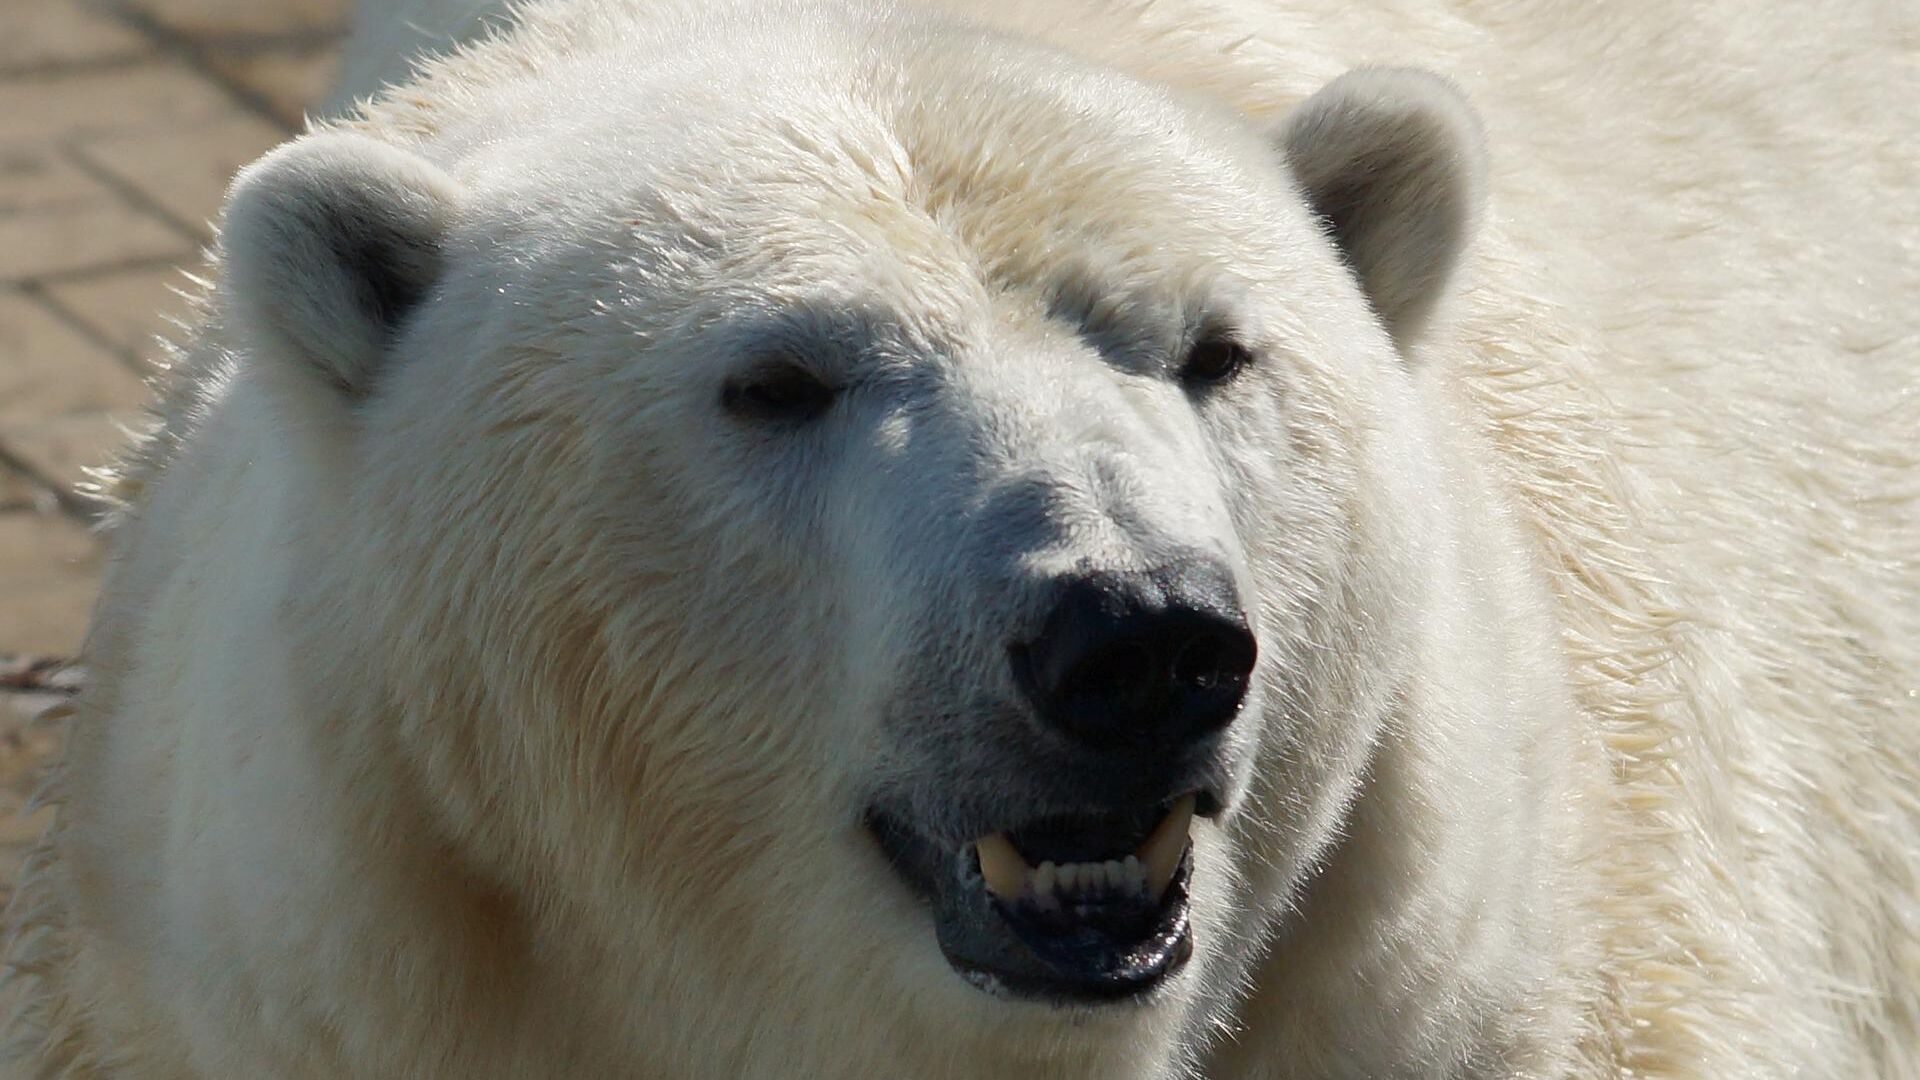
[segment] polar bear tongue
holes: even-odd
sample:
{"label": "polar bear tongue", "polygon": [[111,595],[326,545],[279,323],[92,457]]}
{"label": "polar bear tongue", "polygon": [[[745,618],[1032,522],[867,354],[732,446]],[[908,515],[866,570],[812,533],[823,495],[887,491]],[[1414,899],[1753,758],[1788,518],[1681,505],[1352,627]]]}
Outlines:
{"label": "polar bear tongue", "polygon": [[1025,901],[1046,908],[1058,904],[1063,896],[1144,893],[1150,901],[1158,903],[1176,874],[1190,840],[1189,833],[1197,798],[1189,794],[1177,800],[1142,843],[1125,858],[1085,862],[1044,861],[1037,868],[1027,862],[1006,832],[996,832],[974,842],[981,873],[990,894],[1004,902]]}

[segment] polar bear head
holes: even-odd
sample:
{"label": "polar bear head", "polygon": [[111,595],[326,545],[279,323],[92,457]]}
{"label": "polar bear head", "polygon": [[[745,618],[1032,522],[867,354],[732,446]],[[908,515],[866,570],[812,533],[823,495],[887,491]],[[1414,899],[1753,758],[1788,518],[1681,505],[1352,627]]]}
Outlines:
{"label": "polar bear head", "polygon": [[[410,136],[323,130],[268,156],[237,182],[222,232],[230,326],[280,407],[313,513],[300,609],[330,715],[349,716],[460,858],[551,946],[533,962],[567,968],[584,1004],[628,1021],[653,1058],[735,1076],[784,1062],[792,1075],[829,1075],[849,1046],[889,1046],[926,1059],[1036,1057],[1115,1075],[1169,1059],[1244,970],[1245,955],[1326,847],[1395,702],[1421,604],[1434,467],[1411,354],[1476,214],[1481,154],[1473,116],[1440,79],[1401,70],[1363,70],[1335,81],[1270,130],[1066,56],[946,24],[764,14],[658,41],[610,39],[470,89],[471,101]],[[722,1033],[672,1010],[691,1002],[742,1020]]]}

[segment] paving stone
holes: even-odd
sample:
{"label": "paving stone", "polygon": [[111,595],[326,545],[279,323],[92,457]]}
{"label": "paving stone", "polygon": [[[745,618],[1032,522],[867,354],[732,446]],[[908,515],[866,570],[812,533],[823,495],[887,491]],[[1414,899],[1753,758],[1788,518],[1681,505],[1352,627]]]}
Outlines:
{"label": "paving stone", "polygon": [[95,268],[166,259],[179,260],[190,257],[196,245],[176,229],[144,211],[116,202],[106,202],[95,205],[0,216],[0,282],[19,282]]}
{"label": "paving stone", "polygon": [[351,0],[178,0],[126,0],[125,6],[145,14],[172,30],[194,37],[281,36],[336,34],[344,31],[350,18]]}
{"label": "paving stone", "polygon": [[[33,844],[12,844],[0,848],[0,900],[12,895],[12,887],[29,852],[33,850]],[[0,991],[0,1007],[13,1007],[19,993],[17,986],[9,986]]]}
{"label": "paving stone", "polygon": [[228,77],[261,95],[269,105],[278,119],[292,132],[304,128],[306,114],[322,103],[332,88],[339,64],[339,49],[333,44],[319,47],[269,50],[227,57],[209,57],[213,64]]}
{"label": "paving stone", "polygon": [[50,808],[42,808],[30,816],[22,813],[27,799],[31,797],[32,780],[22,777],[20,787],[29,789],[24,792],[8,788],[0,790],[0,860],[4,860],[5,879],[10,879],[18,864],[4,856],[22,855],[38,840],[51,820]]}
{"label": "paving stone", "polygon": [[[17,281],[136,259],[180,256],[192,250],[193,242],[158,218],[128,204],[127,198],[108,183],[94,177],[49,143],[0,147],[0,281]],[[6,83],[0,80],[0,96],[4,96]]]}
{"label": "paving stone", "polygon": [[0,433],[13,424],[37,422],[48,417],[87,412],[136,411],[148,397],[142,382],[114,353],[82,336],[32,297],[0,291]]}
{"label": "paving stone", "polygon": [[50,141],[116,131],[153,131],[213,120],[239,108],[221,88],[179,62],[163,61],[110,69],[29,75],[0,80],[0,145]]}
{"label": "paving stone", "polygon": [[[4,897],[19,875],[23,862],[52,822],[56,810],[44,806],[29,814],[24,812],[44,780],[48,766],[58,759],[65,731],[62,705],[71,701],[71,693],[65,689],[33,686],[24,689],[10,677],[27,672],[25,659],[0,653],[0,898]],[[71,667],[55,671],[55,680],[80,670]]]}
{"label": "paving stone", "polygon": [[61,517],[18,511],[0,514],[0,631],[0,651],[55,656],[70,656],[78,649],[97,587],[102,558],[99,541],[82,527]]}
{"label": "paving stone", "polygon": [[0,0],[0,23],[6,30],[0,37],[0,73],[65,65],[110,62],[128,59],[149,51],[151,45],[141,36],[108,16],[75,0]]}
{"label": "paving stone", "polygon": [[70,494],[80,492],[81,501],[91,501],[80,487],[94,483],[86,471],[111,463],[129,442],[128,429],[137,429],[146,422],[141,412],[110,413],[94,412],[36,419],[30,422],[0,425],[0,446],[49,483]]}
{"label": "paving stone", "polygon": [[[74,693],[87,684],[87,674],[83,666],[55,658],[35,657],[14,653],[0,653],[0,691],[19,694],[64,695]],[[0,723],[0,749],[4,749],[6,739],[4,725]]]}
{"label": "paving stone", "polygon": [[0,899],[17,879],[23,862],[52,822],[55,810],[44,806],[29,814],[24,812],[43,782],[49,765],[58,759],[66,730],[66,710],[58,708],[72,701],[71,689],[84,674],[78,667],[53,668],[42,676],[32,659],[0,653]]}
{"label": "paving stone", "polygon": [[50,809],[43,807],[30,814],[23,813],[42,783],[45,767],[56,757],[63,740],[65,711],[59,707],[71,703],[85,671],[76,665],[59,665],[56,658],[0,654],[0,882],[11,881],[18,867],[17,859],[31,849],[50,822]]}
{"label": "paving stone", "polygon": [[66,210],[98,205],[116,200],[115,192],[72,162],[52,143],[0,146],[0,215]]}
{"label": "paving stone", "polygon": [[[98,335],[122,351],[123,357],[139,361],[151,360],[160,355],[156,337],[179,341],[184,333],[169,320],[184,320],[190,316],[190,303],[175,290],[198,292],[180,269],[169,267],[146,267],[127,270],[118,270],[65,280],[45,287],[48,294]],[[148,370],[142,363],[132,369],[143,374]]]}
{"label": "paving stone", "polygon": [[227,187],[236,171],[288,137],[283,130],[250,114],[235,114],[211,124],[146,133],[117,135],[88,142],[78,149],[83,157],[161,206],[177,220],[200,230],[203,237],[211,238],[210,223],[218,216]]}
{"label": "paving stone", "polygon": [[57,508],[57,501],[50,497],[50,493],[26,476],[0,464],[0,513],[24,510],[32,510],[51,513]]}

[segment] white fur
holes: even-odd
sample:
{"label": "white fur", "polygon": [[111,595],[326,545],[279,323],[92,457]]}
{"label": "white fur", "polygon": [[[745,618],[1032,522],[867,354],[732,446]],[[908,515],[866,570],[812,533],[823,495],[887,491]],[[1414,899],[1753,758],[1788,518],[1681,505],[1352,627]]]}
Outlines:
{"label": "white fur", "polygon": [[1280,139],[1292,170],[1317,214],[1321,215],[1368,294],[1373,308],[1398,343],[1413,341],[1438,301],[1479,215],[1484,198],[1485,148],[1476,117],[1447,83],[1429,74],[1406,69],[1366,68],[1343,74],[1290,114]]}
{"label": "white fur", "polygon": [[[481,22],[478,6],[402,5],[366,16],[347,95],[393,90],[277,160],[326,164],[388,205],[427,190],[439,243],[430,295],[380,336],[303,283],[332,281],[323,245],[274,243],[295,213],[230,219],[226,243],[271,271],[225,283],[171,377],[158,432],[132,460],[52,835],[20,892],[12,961],[34,984],[15,1045],[43,1076],[1280,1077],[1909,1077],[1920,1073],[1920,574],[1916,156],[1915,16],[1896,5],[1479,5],[959,3],[1001,37],[907,11],[555,1],[522,11],[518,27],[400,81],[397,51]],[[960,672],[1037,579],[1078,562],[1135,565],[1194,542],[1214,545],[1252,593],[1263,658],[1231,810],[1197,832],[1195,961],[1148,1004],[1064,1011],[982,995],[947,969],[922,910],[857,827],[870,787],[950,784],[884,716],[937,657]],[[1445,72],[1480,110],[1491,156],[1481,232],[1452,242],[1390,230],[1375,262],[1330,247],[1284,160],[1289,110],[1349,68],[1401,63]],[[862,389],[833,421],[798,439],[744,431],[716,410],[718,381],[766,348],[813,348]],[[1185,305],[1230,305],[1263,360],[1216,399],[1194,403],[1149,367],[1176,336]],[[1471,119],[1438,90],[1415,93],[1417,161],[1384,207],[1477,202]],[[234,196],[340,194],[268,161]],[[309,378],[332,317],[349,337],[345,379]],[[1075,320],[1146,334],[1104,356]]]}
{"label": "white fur", "polygon": [[244,347],[254,353],[284,356],[353,396],[372,391],[377,367],[408,308],[417,303],[441,274],[440,245],[459,192],[449,179],[419,159],[365,136],[342,135],[291,143],[244,170],[233,185],[222,221],[223,260],[230,307]]}

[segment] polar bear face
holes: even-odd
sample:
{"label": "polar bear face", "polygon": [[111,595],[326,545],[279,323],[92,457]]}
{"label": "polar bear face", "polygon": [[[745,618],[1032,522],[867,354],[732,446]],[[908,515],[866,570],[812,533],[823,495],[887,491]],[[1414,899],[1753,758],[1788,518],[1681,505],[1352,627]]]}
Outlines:
{"label": "polar bear face", "polygon": [[[1451,265],[1475,203],[1477,148],[1470,116],[1435,79],[1394,71],[1344,78],[1268,133],[1110,73],[952,27],[875,30],[858,49],[812,25],[770,26],[642,79],[614,47],[500,90],[499,122],[403,150],[340,131],[313,135],[257,164],[237,185],[223,234],[233,326],[310,441],[312,475],[338,531],[316,544],[310,647],[343,657],[457,846],[596,972],[580,992],[623,1008],[681,999],[805,1028],[812,1051],[761,1038],[797,1063],[846,1039],[1101,1062],[1165,1060],[1326,845],[1392,704],[1420,601],[1430,457],[1405,354]],[[652,1019],[647,1052],[694,1062],[713,1033]],[[825,995],[869,1003],[821,1017],[805,1007]]]}

